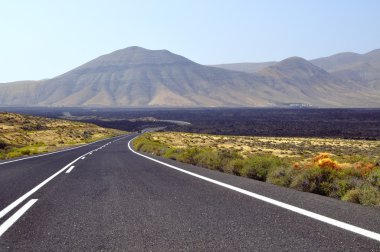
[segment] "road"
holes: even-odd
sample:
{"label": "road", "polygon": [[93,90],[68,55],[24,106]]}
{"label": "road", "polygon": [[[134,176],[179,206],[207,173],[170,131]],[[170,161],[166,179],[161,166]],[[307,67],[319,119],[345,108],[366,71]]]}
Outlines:
{"label": "road", "polygon": [[79,148],[49,155],[7,163],[0,163],[0,251],[380,251],[380,210],[272,185],[155,157],[159,162],[151,160],[149,155],[141,156],[131,151],[127,144],[136,135],[129,135],[95,143]]}

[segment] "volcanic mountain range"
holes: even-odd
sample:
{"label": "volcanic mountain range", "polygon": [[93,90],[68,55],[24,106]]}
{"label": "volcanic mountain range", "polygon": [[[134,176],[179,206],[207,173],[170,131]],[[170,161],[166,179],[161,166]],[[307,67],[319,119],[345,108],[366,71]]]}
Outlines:
{"label": "volcanic mountain range", "polygon": [[0,106],[45,106],[130,107],[262,107],[285,106],[342,107],[380,107],[380,50],[375,50],[366,54],[344,53],[309,61],[298,57],[292,57],[279,62],[224,64],[224,65],[205,66],[165,50],[149,50],[138,47],[129,47],[97,58],[68,72],[54,78],[40,81],[25,81],[0,84]]}

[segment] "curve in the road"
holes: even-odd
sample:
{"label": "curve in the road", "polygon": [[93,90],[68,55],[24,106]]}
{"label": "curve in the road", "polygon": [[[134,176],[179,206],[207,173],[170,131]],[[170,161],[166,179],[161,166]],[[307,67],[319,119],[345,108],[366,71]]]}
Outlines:
{"label": "curve in the road", "polygon": [[[63,150],[51,152],[43,154],[35,155],[27,157],[22,158],[18,158],[13,160],[8,161],[0,162],[0,165],[2,165],[17,162],[26,160],[31,159],[47,156],[57,154],[64,152],[65,152],[88,146],[101,141],[103,141],[106,139],[102,139],[100,140],[86,144],[71,148],[68,148]],[[118,137],[113,137],[109,139],[117,138]]]}
{"label": "curve in the road", "polygon": [[[74,168],[73,164],[77,162],[78,160],[83,159],[88,155],[91,155],[93,152],[103,148],[111,143],[109,142],[98,148],[91,150],[83,155],[80,156],[49,177],[29,191],[24,194],[2,210],[0,212],[0,219],[7,215],[10,212],[19,205],[36,192],[57,176],[66,170],[66,173],[70,173],[73,168]],[[33,199],[28,202],[15,213],[0,226],[0,238],[3,233],[25,213],[38,199]],[[19,159],[7,162],[5,163],[11,163],[21,161],[28,159],[40,157],[59,153],[62,152],[72,150],[90,145],[105,140],[103,139],[98,141],[88,144],[73,148],[57,152],[21,159]],[[127,136],[123,136],[118,138],[112,142],[119,141]],[[107,140],[114,139],[115,138],[111,138]]]}
{"label": "curve in the road", "polygon": [[265,196],[242,189],[238,187],[227,184],[204,176],[188,171],[153,158],[142,154],[135,151],[131,146],[131,144],[135,138],[132,138],[128,143],[128,148],[135,154],[173,169],[186,174],[209,182],[254,198],[265,202],[288,210],[320,221],[343,229],[351,232],[359,234],[368,238],[380,241],[380,234],[375,232],[358,227],[353,225],[330,218],[307,210],[288,204],[282,202]]}

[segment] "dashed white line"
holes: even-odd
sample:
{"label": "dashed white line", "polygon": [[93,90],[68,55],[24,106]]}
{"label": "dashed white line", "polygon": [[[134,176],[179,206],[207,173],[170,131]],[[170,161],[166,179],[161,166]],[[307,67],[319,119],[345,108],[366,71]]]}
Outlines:
{"label": "dashed white line", "polygon": [[[76,166],[71,166],[80,159],[85,159],[86,155],[93,152],[93,150],[81,156],[74,160],[42,182],[6,207],[0,212],[0,219],[2,218],[15,208],[30,196],[42,187],[69,167],[70,167],[67,173],[71,172],[71,170]],[[28,210],[38,199],[32,199],[27,203],[8,219],[0,226],[0,236]],[[58,153],[59,152],[54,152],[56,153],[51,153],[43,155],[16,160],[5,162],[8,163],[15,162],[27,159]],[[129,136],[125,136],[117,139],[118,141]],[[70,149],[70,150],[86,146],[86,145]],[[6,163],[0,163],[1,165]],[[98,142],[103,140],[99,140]],[[92,144],[96,142],[90,143]],[[68,151],[68,150],[64,150],[64,151]]]}
{"label": "dashed white line", "polygon": [[340,228],[375,240],[380,241],[380,234],[343,222],[309,211],[280,201],[275,200],[271,198],[242,189],[210,178],[188,171],[152,158],[137,152],[131,148],[131,143],[136,137],[128,141],[128,148],[134,153],[145,158],[168,167],[173,169],[195,177],[223,187],[240,193],[251,197],[268,203],[291,211],[311,218],[320,221]]}
{"label": "dashed white line", "polygon": [[70,173],[75,167],[76,166],[72,166],[64,173]]}
{"label": "dashed white line", "polygon": [[29,201],[15,213],[0,226],[0,237],[19,219],[25,212],[37,202],[37,199],[32,199]]}
{"label": "dashed white line", "polygon": [[[0,212],[0,219],[2,218],[8,213],[16,207],[30,196],[37,191],[46,184],[61,173],[66,169],[72,165],[80,159],[85,159],[85,155],[92,151],[89,151],[89,152],[81,156],[74,160],[58,171],[45,180],[29,191],[22,196],[6,207]],[[123,136],[125,137],[121,137],[117,140],[119,140],[123,139],[129,136]]]}
{"label": "dashed white line", "polygon": [[81,155],[80,157],[76,159],[54,174],[29,191],[12,203],[5,208],[0,212],[0,219],[3,217],[10,211],[17,206],[34,193],[62,172],[73,164],[81,158],[83,157]]}
{"label": "dashed white line", "polygon": [[[71,148],[54,152],[32,156],[23,158],[19,158],[19,159],[2,162],[1,161],[0,165],[4,165],[5,164],[17,162],[30,159],[34,159],[35,158],[47,156],[60,153],[63,152],[74,150],[80,148],[85,147],[92,144],[102,141],[106,140],[105,139],[101,139],[103,140],[100,140],[87,144],[76,147]],[[124,137],[123,137],[119,139],[126,138]],[[119,137],[118,135],[117,137]],[[115,138],[114,136],[113,138]]]}

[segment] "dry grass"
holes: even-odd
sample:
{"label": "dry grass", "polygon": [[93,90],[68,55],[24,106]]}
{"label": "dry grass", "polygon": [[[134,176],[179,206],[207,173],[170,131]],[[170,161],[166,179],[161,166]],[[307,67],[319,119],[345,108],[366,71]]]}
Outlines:
{"label": "dry grass", "polygon": [[365,205],[380,206],[380,178],[379,141],[350,140],[334,139],[267,137],[247,137],[208,135],[174,132],[146,133],[134,140],[134,146],[136,150],[150,153],[183,162],[207,168],[263,181],[278,185],[327,196]]}
{"label": "dry grass", "polygon": [[94,141],[104,138],[121,134],[125,132],[117,130],[101,128],[101,127],[91,124],[61,120],[22,115],[11,113],[0,113],[0,143],[3,143],[3,148],[0,148],[0,158],[12,158],[16,156],[33,154],[60,149],[68,146],[77,145]]}
{"label": "dry grass", "polygon": [[261,137],[239,136],[227,136],[200,134],[173,132],[161,132],[152,134],[152,138],[173,147],[180,148],[203,147],[209,147],[218,149],[235,150],[245,157],[254,154],[271,154],[280,157],[286,157],[298,159],[301,158],[310,158],[322,152],[327,152],[339,157],[356,155],[361,156],[367,156],[373,158],[379,158],[380,152],[380,141],[351,140],[341,139],[304,138],[276,137]]}

